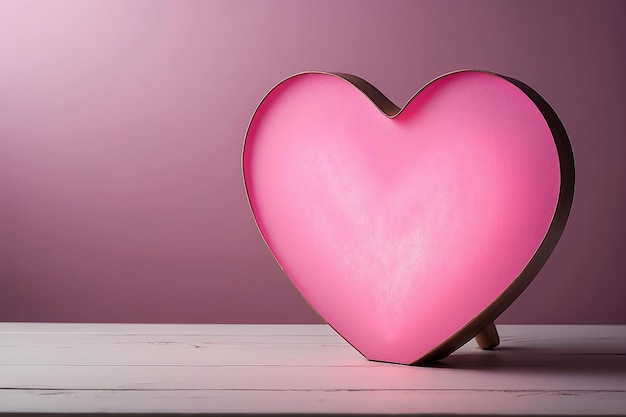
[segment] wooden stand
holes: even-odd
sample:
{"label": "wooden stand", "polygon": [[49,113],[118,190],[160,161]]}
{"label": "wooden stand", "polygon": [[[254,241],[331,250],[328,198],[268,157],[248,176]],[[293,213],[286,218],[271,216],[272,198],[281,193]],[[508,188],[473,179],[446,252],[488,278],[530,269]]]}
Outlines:
{"label": "wooden stand", "polygon": [[475,336],[476,341],[479,347],[484,350],[489,350],[493,349],[499,345],[500,339],[496,328],[495,323],[491,323],[481,331]]}

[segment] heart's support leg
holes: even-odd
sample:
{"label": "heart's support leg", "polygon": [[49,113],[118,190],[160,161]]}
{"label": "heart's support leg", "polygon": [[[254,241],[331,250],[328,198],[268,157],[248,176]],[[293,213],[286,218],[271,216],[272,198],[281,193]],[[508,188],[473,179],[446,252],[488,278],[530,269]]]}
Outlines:
{"label": "heart's support leg", "polygon": [[480,348],[486,350],[490,350],[498,346],[500,342],[500,339],[496,328],[495,323],[491,323],[479,332],[475,337],[477,343]]}

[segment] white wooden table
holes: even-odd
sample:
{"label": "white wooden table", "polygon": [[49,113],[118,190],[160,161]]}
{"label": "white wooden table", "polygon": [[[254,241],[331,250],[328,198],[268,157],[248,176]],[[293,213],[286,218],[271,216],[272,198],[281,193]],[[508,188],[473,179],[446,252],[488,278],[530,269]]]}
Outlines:
{"label": "white wooden table", "polygon": [[260,414],[428,414],[547,415],[626,415],[626,326],[498,326],[503,343],[495,351],[480,351],[473,341],[443,361],[428,367],[415,367],[367,361],[326,325],[184,325],[0,323],[0,415],[15,413],[110,413],[211,414],[215,413]]}

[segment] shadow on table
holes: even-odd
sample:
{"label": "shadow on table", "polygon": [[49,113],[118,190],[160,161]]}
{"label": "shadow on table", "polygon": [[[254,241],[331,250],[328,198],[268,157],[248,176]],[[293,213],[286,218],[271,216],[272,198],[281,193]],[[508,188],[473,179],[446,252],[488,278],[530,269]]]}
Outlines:
{"label": "shadow on table", "polygon": [[619,350],[613,349],[602,351],[583,350],[564,345],[547,348],[502,346],[490,351],[484,351],[477,348],[472,352],[456,352],[444,359],[424,366],[438,368],[487,370],[514,370],[514,369],[539,371],[543,369],[552,373],[557,372],[599,373],[621,373],[626,374],[626,346]]}

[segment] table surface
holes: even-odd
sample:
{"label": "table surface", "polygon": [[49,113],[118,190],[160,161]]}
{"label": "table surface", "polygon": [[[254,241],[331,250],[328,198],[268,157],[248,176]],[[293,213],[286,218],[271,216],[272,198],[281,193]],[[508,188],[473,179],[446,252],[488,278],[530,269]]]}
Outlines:
{"label": "table surface", "polygon": [[327,325],[199,325],[0,323],[0,415],[14,413],[111,413],[210,414],[214,413],[261,414],[347,414],[482,415],[626,415],[626,326],[500,325],[501,346],[493,351],[481,351],[473,340],[448,358],[426,367],[408,366],[367,361]]}

